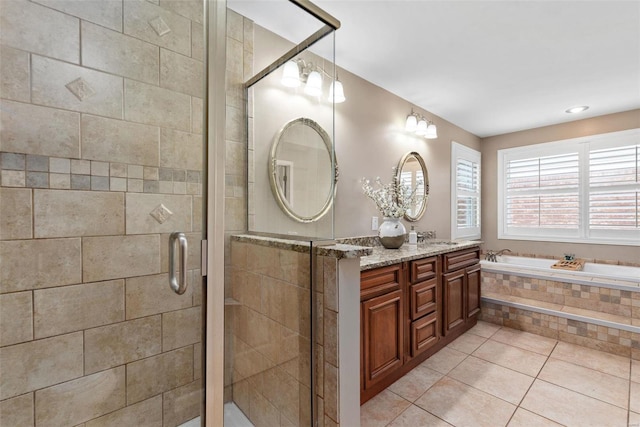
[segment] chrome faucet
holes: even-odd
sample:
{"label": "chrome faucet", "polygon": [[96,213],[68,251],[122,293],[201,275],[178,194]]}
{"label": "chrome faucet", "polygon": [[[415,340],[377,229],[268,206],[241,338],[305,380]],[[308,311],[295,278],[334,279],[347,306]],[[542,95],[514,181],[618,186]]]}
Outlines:
{"label": "chrome faucet", "polygon": [[504,248],[496,252],[492,250],[487,251],[485,258],[488,261],[493,262],[497,262],[497,256],[503,255],[506,252],[512,253],[513,252],[509,249]]}

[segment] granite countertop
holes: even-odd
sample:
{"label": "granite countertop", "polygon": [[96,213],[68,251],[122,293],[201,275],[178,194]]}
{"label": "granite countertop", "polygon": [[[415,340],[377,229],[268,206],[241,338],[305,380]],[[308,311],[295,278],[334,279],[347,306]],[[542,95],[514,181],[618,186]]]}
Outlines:
{"label": "granite countertop", "polygon": [[468,241],[464,240],[456,241],[434,240],[428,240],[418,244],[416,249],[412,248],[407,244],[398,249],[389,249],[379,246],[373,247],[373,253],[367,256],[363,256],[360,260],[361,271],[395,264],[406,261],[452,252],[477,246],[482,243],[479,241]]}
{"label": "granite countertop", "polygon": [[305,240],[288,238],[281,236],[250,234],[231,235],[231,239],[240,242],[256,244],[262,246],[288,250],[304,253],[309,253],[311,245],[315,247],[317,255],[338,258],[336,259],[351,258],[356,258],[372,254],[374,250],[370,247],[340,243],[330,240]]}

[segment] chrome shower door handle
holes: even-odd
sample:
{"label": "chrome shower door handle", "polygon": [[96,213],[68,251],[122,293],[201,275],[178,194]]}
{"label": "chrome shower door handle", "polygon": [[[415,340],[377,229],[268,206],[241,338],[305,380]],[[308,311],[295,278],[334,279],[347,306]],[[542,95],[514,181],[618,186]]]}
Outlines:
{"label": "chrome shower door handle", "polygon": [[[169,266],[169,283],[172,290],[181,296],[186,291],[188,283],[187,282],[187,258],[188,246],[187,239],[184,233],[180,232],[172,232],[169,238],[169,254],[168,258]],[[180,281],[176,274],[176,255],[175,247],[177,242],[179,246],[179,267]]]}

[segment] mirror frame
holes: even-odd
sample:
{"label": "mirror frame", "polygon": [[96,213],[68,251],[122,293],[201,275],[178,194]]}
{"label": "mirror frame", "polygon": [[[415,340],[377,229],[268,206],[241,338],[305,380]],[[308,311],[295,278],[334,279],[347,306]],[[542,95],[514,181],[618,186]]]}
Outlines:
{"label": "mirror frame", "polygon": [[[280,208],[289,218],[301,223],[309,223],[317,221],[325,215],[330,209],[335,198],[339,173],[337,160],[333,151],[331,139],[327,132],[316,122],[312,119],[301,117],[288,122],[278,131],[273,140],[268,161],[268,170],[271,189],[277,203]],[[308,216],[303,216],[295,212],[287,202],[277,183],[277,179],[276,154],[283,135],[288,129],[297,124],[301,124],[310,127],[317,132],[323,141],[327,149],[329,156],[333,161],[333,173],[334,177],[333,184],[333,191],[330,191],[326,201],[318,213]]]}
{"label": "mirror frame", "polygon": [[425,198],[423,203],[420,209],[415,216],[411,216],[405,212],[404,219],[410,222],[415,222],[420,220],[423,216],[426,210],[429,198],[429,184],[428,171],[426,167],[425,163],[421,155],[414,151],[412,151],[405,154],[401,159],[398,165],[396,175],[399,182],[400,181],[402,170],[408,160],[412,157],[417,159],[423,172],[425,192]]}

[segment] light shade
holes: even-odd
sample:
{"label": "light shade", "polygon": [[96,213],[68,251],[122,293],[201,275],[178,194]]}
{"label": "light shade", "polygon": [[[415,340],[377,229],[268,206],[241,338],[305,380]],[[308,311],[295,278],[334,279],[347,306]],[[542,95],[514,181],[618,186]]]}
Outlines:
{"label": "light shade", "polygon": [[572,114],[581,112],[585,111],[590,107],[585,105],[586,106],[578,106],[567,109],[565,112],[568,113]]}
{"label": "light shade", "polygon": [[425,137],[428,139],[435,139],[438,137],[437,132],[437,128],[435,124],[431,123],[429,123],[426,130]]}
{"label": "light shade", "polygon": [[311,96],[320,96],[322,93],[322,77],[318,71],[312,71],[308,76],[306,85],[304,91],[307,94]]}
{"label": "light shade", "polygon": [[407,116],[405,127],[405,130],[409,132],[415,132],[417,129],[417,117],[413,114],[411,114]]}
{"label": "light shade", "polygon": [[291,60],[286,62],[284,66],[281,82],[284,86],[289,87],[296,87],[300,86],[300,82],[298,65],[295,61]]}
{"label": "light shade", "polygon": [[415,132],[417,135],[422,136],[426,135],[427,131],[427,124],[426,119],[422,118],[418,121],[417,126],[417,130],[416,128]]}
{"label": "light shade", "polygon": [[343,103],[346,99],[344,95],[343,85],[338,79],[331,83],[328,99],[328,101],[338,103]]}

